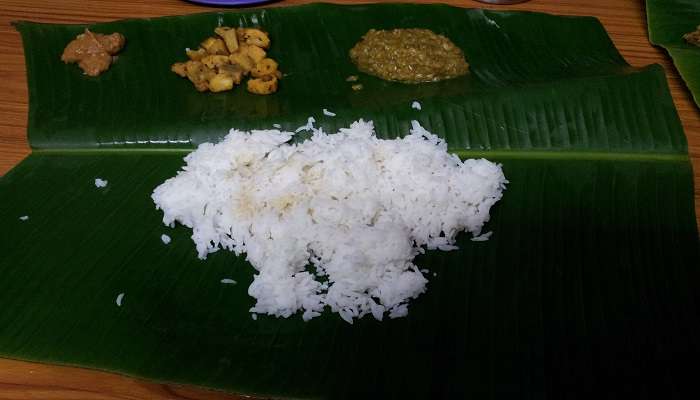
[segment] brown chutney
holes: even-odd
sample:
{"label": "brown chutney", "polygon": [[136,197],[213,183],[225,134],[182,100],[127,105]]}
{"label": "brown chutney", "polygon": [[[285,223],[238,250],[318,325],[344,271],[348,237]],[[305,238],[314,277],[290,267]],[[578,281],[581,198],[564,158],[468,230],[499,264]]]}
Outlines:
{"label": "brown chutney", "polygon": [[125,39],[123,35],[119,33],[106,34],[94,33],[85,28],[84,33],[80,34],[66,46],[61,57],[62,61],[66,63],[78,63],[80,67],[86,75],[95,77],[108,70],[116,58],[115,55],[124,47]]}
{"label": "brown chutney", "polygon": [[405,29],[379,30],[371,29],[363,37],[349,52],[351,60],[355,63],[360,71],[386,80],[410,83],[432,82],[454,78],[466,74],[468,70],[468,65],[464,58],[462,50],[444,36],[436,34],[428,29]]}

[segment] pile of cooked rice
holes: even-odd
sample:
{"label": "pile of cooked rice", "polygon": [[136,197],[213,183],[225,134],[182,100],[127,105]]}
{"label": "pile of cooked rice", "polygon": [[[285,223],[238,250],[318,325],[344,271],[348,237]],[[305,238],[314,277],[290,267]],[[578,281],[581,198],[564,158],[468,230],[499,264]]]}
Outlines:
{"label": "pile of cooked rice", "polygon": [[190,228],[200,259],[222,248],[245,255],[257,272],[247,292],[257,300],[249,312],[287,317],[301,310],[304,321],[319,316],[327,307],[349,323],[369,313],[380,321],[386,313],[390,318],[407,316],[409,300],[426,291],[427,278],[411,260],[426,249],[453,250],[456,234],[465,230],[478,237],[492,207],[500,198],[507,182],[500,166],[484,159],[463,161],[448,153],[446,143],[414,122],[408,135],[395,141],[376,138],[372,122],[360,120],[332,135],[313,128],[313,137],[299,144],[289,144],[294,133],[275,130],[239,131],[234,129],[218,144],[205,143],[185,157],[186,164],[180,172],[156,188],[152,196],[157,208],[164,211],[163,223],[173,226],[176,221]]}

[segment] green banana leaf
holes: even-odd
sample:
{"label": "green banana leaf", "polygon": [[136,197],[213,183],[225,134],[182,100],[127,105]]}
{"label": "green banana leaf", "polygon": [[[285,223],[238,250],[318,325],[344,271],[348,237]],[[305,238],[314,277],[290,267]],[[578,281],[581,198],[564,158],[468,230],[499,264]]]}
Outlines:
{"label": "green banana leaf", "polygon": [[[695,371],[684,367],[700,355],[700,254],[693,199],[693,182],[686,141],[661,68],[655,65],[639,69],[625,63],[596,19],[520,12],[498,12],[433,5],[388,4],[347,6],[313,5],[110,22],[89,27],[96,32],[122,31],[129,43],[111,70],[97,78],[86,77],[73,65],[65,65],[58,59],[65,44],[86,26],[17,23],[25,45],[30,99],[28,136],[34,152],[0,180],[0,356],[108,370],[159,381],[191,384],[244,394],[286,398],[588,398],[630,395],[667,398],[682,394],[695,383]],[[485,157],[502,163],[510,184],[486,228],[495,232],[488,242],[474,242],[461,234],[456,252],[429,252],[416,258],[418,266],[429,269],[429,291],[411,303],[409,317],[379,322],[367,317],[349,325],[330,312],[306,323],[297,315],[285,320],[261,315],[255,322],[247,311],[254,303],[247,293],[254,271],[244,258],[220,251],[200,261],[186,227],[165,228],[150,198],[152,189],[183,166],[182,157],[199,143],[218,140],[232,127],[265,128],[276,122],[289,129],[303,125],[310,115],[328,132],[359,118],[374,119],[379,137],[401,136],[414,118],[448,141],[450,150],[464,157]],[[276,95],[260,97],[239,90],[218,94],[197,94],[188,82],[169,72],[169,66],[219,25],[261,25],[272,34],[272,55],[286,74]],[[463,49],[472,68],[468,76],[440,83],[417,85],[391,84],[360,73],[363,90],[354,92],[344,78],[357,73],[346,52],[369,28],[424,27],[446,35]],[[92,181],[99,176],[110,185],[98,190]],[[322,115],[324,106],[338,114],[333,118]],[[164,232],[173,238],[168,246],[159,239]],[[237,285],[221,285],[221,278],[233,278]],[[411,109],[413,99],[422,102],[422,111]],[[121,307],[114,302],[124,292]]]}
{"label": "green banana leaf", "polygon": [[667,50],[680,74],[693,95],[696,105],[700,106],[700,47],[687,43],[683,38],[684,34],[694,31],[700,24],[700,2],[696,0],[647,0],[646,4],[648,27],[650,40],[653,44],[661,46]]}

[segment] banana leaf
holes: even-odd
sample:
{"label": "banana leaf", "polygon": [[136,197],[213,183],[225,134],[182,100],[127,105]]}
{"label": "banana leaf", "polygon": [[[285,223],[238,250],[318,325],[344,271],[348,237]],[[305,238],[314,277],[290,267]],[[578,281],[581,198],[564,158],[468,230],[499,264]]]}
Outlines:
{"label": "banana leaf", "polygon": [[[694,386],[695,373],[684,367],[700,355],[700,254],[693,199],[693,182],[686,141],[661,67],[631,68],[619,55],[597,19],[521,12],[499,12],[434,5],[387,4],[346,6],[316,4],[304,6],[120,21],[88,26],[93,32],[123,32],[129,43],[111,70],[97,78],[84,77],[76,67],[59,62],[64,45],[87,26],[18,23],[26,54],[30,100],[28,134],[33,153],[0,180],[0,277],[0,356],[106,370],[154,380],[198,385],[242,394],[286,398],[540,398],[621,396],[674,397]],[[328,132],[361,118],[374,120],[380,138],[403,135],[413,119],[447,140],[450,150],[464,157],[484,157],[500,162],[510,183],[504,197],[494,208],[487,229],[495,232],[488,242],[474,242],[461,234],[456,252],[426,252],[415,263],[429,270],[429,291],[411,303],[408,317],[379,322],[367,317],[350,325],[330,312],[305,323],[298,315],[284,320],[260,315],[254,322],[248,311],[254,300],[246,292],[255,270],[241,257],[221,251],[199,261],[186,227],[165,228],[150,198],[152,189],[183,166],[182,157],[201,142],[219,140],[231,128],[268,128],[275,122],[290,130],[304,124],[310,115]],[[276,95],[257,97],[240,90],[217,94],[197,94],[188,82],[169,72],[169,66],[219,25],[260,25],[270,32],[274,44],[270,52],[286,74]],[[364,90],[354,92],[344,78],[357,73],[346,52],[369,28],[424,27],[447,36],[463,49],[472,68],[467,76],[437,84],[402,85],[359,74]],[[92,181],[97,177],[109,180],[108,187],[98,190]],[[413,99],[422,102],[422,111],[411,109]],[[173,238],[168,246],[160,241],[164,232]],[[221,278],[235,279],[237,285],[221,285]],[[322,115],[324,107],[337,113],[336,118]],[[123,292],[120,307],[114,301]]]}
{"label": "banana leaf", "polygon": [[649,35],[651,43],[661,46],[667,50],[680,74],[693,95],[696,105],[700,106],[700,47],[687,43],[683,38],[684,34],[695,31],[700,24],[700,2],[693,0],[647,0],[646,5]]}

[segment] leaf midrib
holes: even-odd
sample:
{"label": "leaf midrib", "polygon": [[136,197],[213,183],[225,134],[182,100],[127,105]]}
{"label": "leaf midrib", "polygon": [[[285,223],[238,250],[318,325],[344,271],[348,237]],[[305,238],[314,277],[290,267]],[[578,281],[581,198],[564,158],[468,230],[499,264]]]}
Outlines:
{"label": "leaf midrib", "polygon": [[[645,161],[686,162],[690,161],[688,154],[676,153],[613,152],[579,151],[567,151],[533,150],[527,151],[451,149],[447,152],[458,155],[461,159],[474,158],[520,159],[576,160]],[[146,148],[126,149],[122,148],[102,149],[54,149],[34,149],[32,154],[39,155],[137,155],[162,154],[185,155],[195,150],[195,148]]]}

